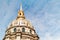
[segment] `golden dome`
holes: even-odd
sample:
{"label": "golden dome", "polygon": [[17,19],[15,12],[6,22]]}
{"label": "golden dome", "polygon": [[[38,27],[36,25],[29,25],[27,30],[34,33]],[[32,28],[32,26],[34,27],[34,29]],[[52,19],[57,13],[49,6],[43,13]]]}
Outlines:
{"label": "golden dome", "polygon": [[[11,24],[9,24],[8,28],[16,26],[26,26],[32,28],[33,28],[31,24],[28,20],[25,19],[24,13],[22,9],[22,6],[21,9],[18,11],[18,15],[16,19],[14,20],[13,21]],[[11,26],[10,27],[10,25],[11,25]]]}
{"label": "golden dome", "polygon": [[32,28],[32,27],[31,23],[27,20],[22,18],[20,18],[15,20],[10,24],[13,26],[27,26]]}
{"label": "golden dome", "polygon": [[25,19],[24,13],[22,9],[22,5],[21,8],[18,12],[18,14],[17,18],[10,23],[6,31],[6,32],[5,36],[3,40],[16,40],[14,39],[19,40],[38,40],[39,38],[35,31],[33,27],[29,21]]}

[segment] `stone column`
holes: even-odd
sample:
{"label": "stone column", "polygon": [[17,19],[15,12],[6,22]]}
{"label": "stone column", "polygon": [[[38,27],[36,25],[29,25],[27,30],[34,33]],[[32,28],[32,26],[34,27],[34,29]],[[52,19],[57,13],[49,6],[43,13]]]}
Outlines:
{"label": "stone column", "polygon": [[16,40],[21,40],[20,36],[16,36]]}

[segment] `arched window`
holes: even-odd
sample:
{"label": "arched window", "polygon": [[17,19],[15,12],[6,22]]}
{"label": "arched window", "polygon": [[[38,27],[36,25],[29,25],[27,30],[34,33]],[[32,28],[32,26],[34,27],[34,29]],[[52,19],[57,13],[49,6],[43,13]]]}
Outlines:
{"label": "arched window", "polygon": [[22,28],[22,32],[25,32],[25,28]]}
{"label": "arched window", "polygon": [[16,32],[16,28],[14,28],[14,32]]}
{"label": "arched window", "polygon": [[32,33],[32,30],[30,30],[30,33]]}

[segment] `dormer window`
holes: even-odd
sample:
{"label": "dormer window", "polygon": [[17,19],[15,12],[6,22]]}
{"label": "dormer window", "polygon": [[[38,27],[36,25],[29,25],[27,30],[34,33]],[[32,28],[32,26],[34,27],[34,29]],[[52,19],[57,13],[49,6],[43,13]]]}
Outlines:
{"label": "dormer window", "polygon": [[22,28],[22,32],[25,32],[25,28]]}
{"label": "dormer window", "polygon": [[14,28],[14,32],[16,32],[16,28]]}
{"label": "dormer window", "polygon": [[30,30],[30,33],[32,33],[32,30]]}

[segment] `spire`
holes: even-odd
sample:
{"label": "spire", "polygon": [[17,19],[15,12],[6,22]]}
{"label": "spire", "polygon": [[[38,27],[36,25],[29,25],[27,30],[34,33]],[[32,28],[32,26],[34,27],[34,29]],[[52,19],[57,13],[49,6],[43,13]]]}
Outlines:
{"label": "spire", "polygon": [[22,4],[20,4],[20,8],[18,12],[18,17],[16,18],[25,18],[24,13],[22,9]]}
{"label": "spire", "polygon": [[20,4],[20,10],[22,10],[22,4]]}

